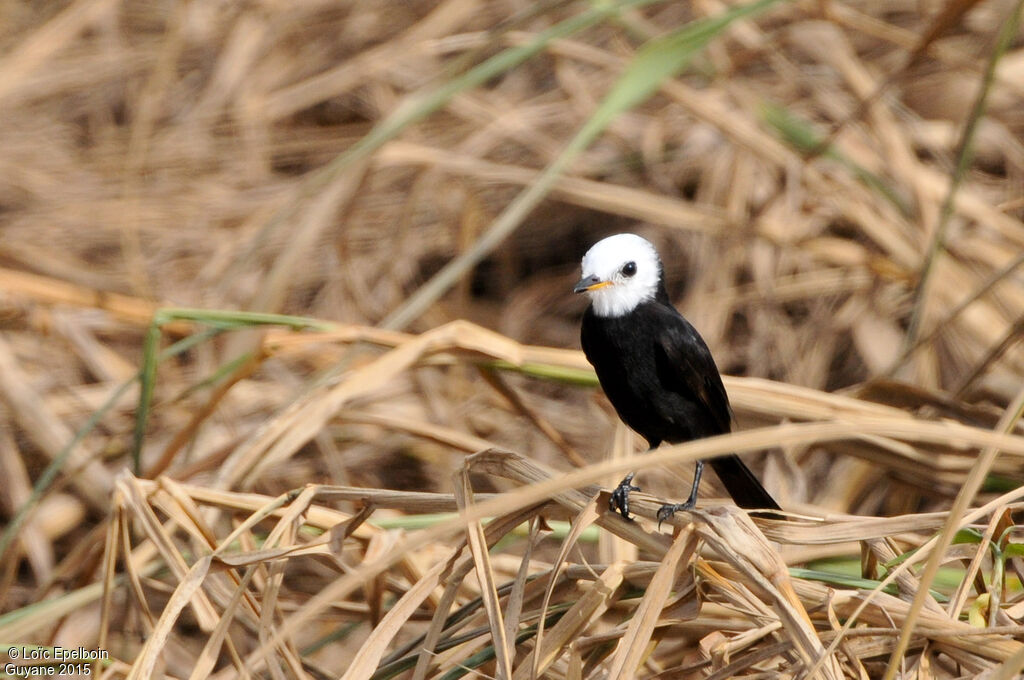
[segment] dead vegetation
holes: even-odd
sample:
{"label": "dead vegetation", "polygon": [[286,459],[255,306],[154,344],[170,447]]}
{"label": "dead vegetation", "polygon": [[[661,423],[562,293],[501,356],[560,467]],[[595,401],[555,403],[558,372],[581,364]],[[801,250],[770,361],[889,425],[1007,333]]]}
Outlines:
{"label": "dead vegetation", "polygon": [[[107,649],[92,673],[103,677],[448,678],[1012,677],[1024,667],[1023,541],[1015,521],[1024,500],[1024,350],[1020,343],[1024,313],[1024,54],[1017,2],[759,2],[543,2],[516,1],[212,3],[0,2],[0,517],[0,647]],[[569,293],[582,252],[601,235],[639,229],[663,251],[672,295],[716,353],[727,380],[738,432],[645,455],[614,418],[576,346],[582,302]],[[694,459],[731,451],[752,455],[789,517],[754,520],[709,496],[670,530],[651,521],[659,498],[678,498]],[[642,471],[635,524],[608,513],[604,489],[629,468]]]}

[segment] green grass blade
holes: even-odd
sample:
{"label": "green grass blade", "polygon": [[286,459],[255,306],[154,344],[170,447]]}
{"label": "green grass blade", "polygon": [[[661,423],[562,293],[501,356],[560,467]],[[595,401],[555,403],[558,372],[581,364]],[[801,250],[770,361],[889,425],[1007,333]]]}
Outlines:
{"label": "green grass blade", "polygon": [[996,68],[1017,35],[1024,1],[1018,1],[1001,27],[995,46],[986,66],[979,90],[964,127],[958,147],[955,169],[950,179],[949,187],[940,210],[939,218],[923,263],[919,281],[914,293],[913,309],[909,321],[904,343],[904,355],[913,346],[919,331],[923,309],[936,259],[944,248],[946,229],[953,212],[956,195],[969,169],[973,154],[973,141],[981,120],[984,116],[989,95],[995,80]]}
{"label": "green grass blade", "polygon": [[718,16],[693,22],[667,36],[653,40],[642,48],[611,91],[562,152],[541,174],[536,181],[516,197],[467,251],[447,264],[403,304],[388,316],[380,325],[389,329],[402,329],[414,320],[506,239],[551,190],[556,180],[573,160],[598,137],[615,117],[645,100],[655,92],[667,78],[675,76],[689,63],[693,56],[735,21],[757,14],[781,0],[759,0],[753,3],[734,8]]}
{"label": "green grass blade", "polygon": [[161,333],[157,316],[155,316],[147,331],[143,347],[143,362],[140,377],[141,386],[139,404],[136,410],[136,414],[133,438],[132,458],[134,474],[139,476],[141,469],[141,445],[148,419],[154,388],[156,374],[157,358]]}
{"label": "green grass blade", "polygon": [[313,318],[269,313],[232,310],[213,310],[197,308],[162,308],[155,313],[154,322],[159,326],[175,321],[190,321],[224,329],[232,329],[271,325],[283,326],[296,330],[307,330],[328,331],[336,327],[333,323]]}
{"label": "green grass blade", "polygon": [[437,86],[429,87],[409,95],[388,115],[380,121],[364,136],[309,178],[299,196],[280,209],[266,224],[255,238],[257,242],[265,240],[269,233],[287,223],[301,204],[334,181],[350,168],[355,166],[411,125],[422,120],[444,106],[456,96],[503,74],[544,50],[553,41],[565,38],[615,17],[624,11],[665,0],[620,0],[613,2],[599,2],[591,4],[588,10],[554,25],[538,34],[535,38],[526,44],[506,49],[465,72]]}
{"label": "green grass blade", "polygon": [[770,102],[763,102],[761,106],[761,116],[766,123],[775,129],[785,142],[803,155],[819,154],[836,162],[843,166],[863,184],[896,207],[904,217],[910,217],[912,211],[906,200],[897,193],[888,182],[847,157],[831,144],[822,149],[825,139],[817,134],[810,123],[785,108]]}
{"label": "green grass blade", "polygon": [[[864,590],[873,590],[879,585],[879,581],[836,572],[796,567],[790,567],[789,572],[792,577],[813,581],[823,582],[841,588],[850,588]],[[939,603],[948,602],[949,597],[933,589],[931,593]],[[883,588],[883,592],[892,595],[898,595],[899,591],[896,584],[891,584]],[[955,576],[951,575],[946,580],[953,585],[957,583]]]}
{"label": "green grass blade", "polygon": [[252,359],[254,355],[252,352],[246,352],[242,354],[218,367],[213,373],[195,384],[191,385],[179,394],[175,399],[177,401],[188,397],[208,387],[215,385],[225,378],[233,373],[241,366]]}
{"label": "green grass blade", "polygon": [[591,369],[581,369],[537,363],[526,363],[518,365],[502,360],[484,362],[483,365],[489,368],[518,373],[526,376],[584,387],[597,387],[599,383],[595,372]]}
{"label": "green grass blade", "polygon": [[[120,385],[106,401],[90,417],[45,469],[34,485],[31,495],[19,508],[0,536],[0,558],[4,555],[31,512],[51,485],[65,464],[72,450],[90,433],[126,392],[141,376],[141,372]],[[218,334],[219,330],[211,330],[184,339],[174,344],[159,355],[158,360],[163,361],[186,351]]]}
{"label": "green grass blade", "polygon": [[[132,451],[133,470],[137,476],[141,472],[141,450],[152,402],[156,376],[156,368],[160,336],[160,329],[163,325],[177,321],[186,321],[205,324],[219,331],[270,325],[284,326],[296,330],[310,329],[322,331],[330,330],[335,324],[312,318],[268,313],[231,310],[211,310],[191,308],[163,308],[156,311],[145,338],[141,376],[141,389],[139,405],[136,414]],[[230,370],[231,363],[224,370]]]}

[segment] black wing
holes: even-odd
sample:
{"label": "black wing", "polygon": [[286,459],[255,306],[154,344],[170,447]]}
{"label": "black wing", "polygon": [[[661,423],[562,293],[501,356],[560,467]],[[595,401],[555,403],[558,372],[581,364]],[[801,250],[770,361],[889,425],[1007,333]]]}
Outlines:
{"label": "black wing", "polygon": [[656,351],[658,355],[658,373],[664,388],[682,395],[696,404],[701,423],[696,429],[704,436],[730,432],[731,413],[726,392],[716,365],[710,351],[696,329],[671,306],[658,305],[659,331],[656,341]]}
{"label": "black wing", "polygon": [[[710,351],[696,329],[672,307],[661,306],[659,314],[663,317],[657,343],[659,371],[664,387],[696,402],[698,415],[703,419],[702,427],[696,428],[704,436],[728,433],[731,428],[731,410],[721,377]],[[729,494],[740,507],[756,509],[781,509],[777,503],[742,460],[733,453],[710,460],[710,463]]]}

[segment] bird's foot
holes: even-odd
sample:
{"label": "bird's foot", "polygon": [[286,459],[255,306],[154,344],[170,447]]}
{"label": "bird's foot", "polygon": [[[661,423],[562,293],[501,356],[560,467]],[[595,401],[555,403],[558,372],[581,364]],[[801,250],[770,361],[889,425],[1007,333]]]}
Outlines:
{"label": "bird's foot", "polygon": [[657,513],[658,525],[660,529],[663,522],[673,517],[676,512],[691,510],[695,505],[695,501],[688,501],[681,504],[667,504],[660,507]]}
{"label": "bird's foot", "polygon": [[612,512],[619,512],[625,520],[631,520],[629,513],[629,494],[633,491],[639,491],[640,488],[632,485],[632,481],[636,473],[630,473],[624,478],[612,492],[609,501],[609,507]]}

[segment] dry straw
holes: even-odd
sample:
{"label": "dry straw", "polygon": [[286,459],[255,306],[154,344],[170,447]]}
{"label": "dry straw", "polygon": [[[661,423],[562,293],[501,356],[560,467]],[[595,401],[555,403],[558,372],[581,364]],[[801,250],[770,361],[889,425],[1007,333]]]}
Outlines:
{"label": "dry straw", "polygon": [[[73,2],[0,4],[0,474],[0,647],[106,649],[92,674],[106,678],[436,678],[1012,677],[1024,668],[1021,513],[1024,213],[1024,73],[1017,20],[1022,3],[570,2],[185,3]],[[629,228],[658,242],[673,297],[706,338],[722,368],[738,426],[733,434],[642,454],[602,398],[577,342],[580,302],[569,293],[581,252],[601,235]],[[713,484],[697,509],[659,531],[653,516],[663,499],[677,499],[693,460],[730,451],[746,456],[788,512],[778,519],[751,518],[716,499]],[[640,471],[634,523],[608,512],[605,488],[633,468]]]}

